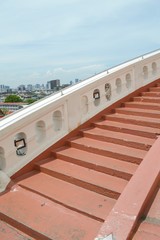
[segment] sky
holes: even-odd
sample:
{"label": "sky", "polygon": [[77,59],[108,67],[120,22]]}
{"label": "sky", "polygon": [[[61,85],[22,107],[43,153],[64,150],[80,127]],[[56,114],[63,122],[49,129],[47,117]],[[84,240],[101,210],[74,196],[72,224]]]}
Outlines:
{"label": "sky", "polygon": [[0,84],[8,85],[14,87],[24,84],[46,84],[48,80],[57,79],[61,79],[61,84],[73,81],[77,78],[82,80],[115,65],[135,57],[160,48],[160,0],[0,0]]}

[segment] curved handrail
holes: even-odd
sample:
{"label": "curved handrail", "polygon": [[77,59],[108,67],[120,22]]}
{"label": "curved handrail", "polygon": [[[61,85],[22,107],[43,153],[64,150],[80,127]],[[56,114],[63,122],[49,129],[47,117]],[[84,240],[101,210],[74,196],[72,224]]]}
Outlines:
{"label": "curved handrail", "polygon": [[[31,106],[35,111],[35,107],[38,107],[39,104],[41,107],[45,106],[46,102],[45,101],[50,98],[52,102],[53,100],[54,99],[60,97],[66,93],[69,91],[67,90],[75,90],[73,89],[79,86],[80,84],[84,86],[85,83],[88,83],[85,81],[89,80],[91,81],[99,79],[101,77],[107,76],[105,75],[111,73],[111,71],[114,72],[114,70],[118,70],[117,68],[121,69],[122,68],[131,64],[135,63],[153,55],[160,53],[160,49],[156,49],[158,50],[151,51],[147,53],[123,62],[105,70],[95,75],[93,75],[87,78],[82,80],[79,82],[65,88],[54,93],[39,100],[24,108],[19,110],[12,114],[8,115],[1,119],[0,120],[0,129],[2,125],[6,125],[8,121],[7,120],[11,119],[13,116],[14,115],[14,119],[19,118],[20,114],[19,113],[23,111],[23,117],[27,111],[29,107],[31,110]],[[15,116],[15,113],[16,114],[18,115]],[[50,101],[48,102],[47,100],[48,104]],[[12,123],[12,120],[11,121]]]}

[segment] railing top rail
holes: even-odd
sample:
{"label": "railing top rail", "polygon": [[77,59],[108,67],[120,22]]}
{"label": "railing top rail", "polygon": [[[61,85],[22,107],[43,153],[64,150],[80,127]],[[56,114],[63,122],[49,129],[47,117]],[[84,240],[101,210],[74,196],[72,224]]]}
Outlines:
{"label": "railing top rail", "polygon": [[[127,66],[131,64],[135,63],[142,60],[143,59],[147,58],[151,56],[153,56],[159,53],[160,53],[160,48],[155,50],[154,50],[142,55],[140,55],[137,57],[135,57],[129,60],[123,62],[119,64],[115,65],[112,67],[107,69],[109,72],[109,70],[117,68],[117,67],[126,65]],[[101,72],[107,71],[105,70]],[[130,64],[127,64],[128,63]]]}
{"label": "railing top rail", "polygon": [[28,115],[33,113],[34,112],[38,109],[40,109],[44,107],[50,103],[61,98],[65,95],[70,93],[87,85],[90,83],[95,81],[99,79],[117,71],[118,70],[123,69],[123,68],[136,63],[143,60],[160,53],[160,49],[156,49],[158,50],[155,50],[139,56],[130,60],[124,62],[120,64],[116,65],[101,72],[97,74],[83,80],[73,85],[61,90],[34,103],[23,109],[16,111],[16,113],[11,114],[5,117],[0,120],[0,130],[6,127],[14,122],[23,118]]}

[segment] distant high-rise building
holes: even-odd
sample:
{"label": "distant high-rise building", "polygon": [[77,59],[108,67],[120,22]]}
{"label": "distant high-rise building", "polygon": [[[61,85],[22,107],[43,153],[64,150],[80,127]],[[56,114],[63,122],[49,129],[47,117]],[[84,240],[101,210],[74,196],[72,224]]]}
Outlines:
{"label": "distant high-rise building", "polygon": [[50,87],[50,82],[48,81],[46,85],[46,89],[48,90],[52,89]]}
{"label": "distant high-rise building", "polygon": [[28,84],[27,87],[28,92],[29,91],[33,91],[33,85],[32,84]]}
{"label": "distant high-rise building", "polygon": [[0,86],[0,93],[9,92],[10,87],[9,86],[1,85]]}
{"label": "distant high-rise building", "polygon": [[42,84],[41,87],[42,90],[46,89],[45,88],[44,84]]}
{"label": "distant high-rise building", "polygon": [[40,90],[41,89],[41,85],[40,84],[36,84],[35,87],[36,90]]}
{"label": "distant high-rise building", "polygon": [[54,80],[51,80],[50,83],[51,89],[53,89],[59,87],[60,87],[60,80],[58,79]]}
{"label": "distant high-rise building", "polygon": [[54,80],[52,80],[47,82],[47,89],[50,89],[55,90],[60,87],[60,80],[58,79]]}
{"label": "distant high-rise building", "polygon": [[19,85],[18,88],[19,91],[25,91],[26,90],[25,85]]}

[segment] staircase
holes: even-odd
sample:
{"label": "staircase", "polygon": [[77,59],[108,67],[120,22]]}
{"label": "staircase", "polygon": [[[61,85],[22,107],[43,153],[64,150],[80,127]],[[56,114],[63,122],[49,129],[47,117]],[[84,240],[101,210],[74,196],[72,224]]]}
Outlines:
{"label": "staircase", "polygon": [[33,170],[18,178],[10,189],[0,197],[0,214],[1,224],[0,239],[25,239],[50,240],[48,239],[61,240],[93,240],[99,229],[127,184],[150,148],[160,133],[160,83],[155,86],[150,88],[138,96],[133,97],[131,101],[122,103],[121,107],[115,109],[109,114],[103,114],[98,121],[92,122],[88,128],[82,129],[73,137],[67,140],[63,146],[52,150],[50,157],[36,162]]}

